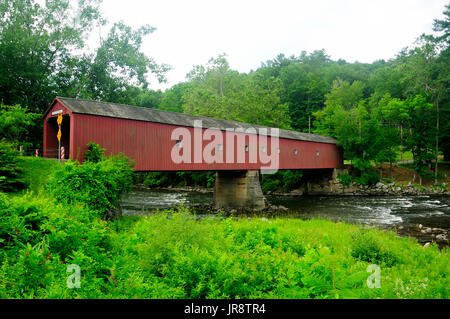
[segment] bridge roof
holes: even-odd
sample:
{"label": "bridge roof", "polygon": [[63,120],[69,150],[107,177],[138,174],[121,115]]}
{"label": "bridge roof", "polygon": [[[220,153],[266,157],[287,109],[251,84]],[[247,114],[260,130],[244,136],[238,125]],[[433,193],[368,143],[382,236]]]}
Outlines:
{"label": "bridge roof", "polygon": [[[270,128],[263,126],[239,122],[201,116],[197,116],[142,107],[132,106],[106,102],[61,97],[55,98],[74,113],[93,115],[133,120],[153,122],[188,127],[194,127],[194,120],[202,120],[202,128],[214,128],[222,130],[240,128],[244,130],[251,128],[259,129],[260,128]],[[337,142],[335,139],[327,136],[297,132],[296,131],[279,129],[279,137],[289,139],[316,142],[334,144]]]}

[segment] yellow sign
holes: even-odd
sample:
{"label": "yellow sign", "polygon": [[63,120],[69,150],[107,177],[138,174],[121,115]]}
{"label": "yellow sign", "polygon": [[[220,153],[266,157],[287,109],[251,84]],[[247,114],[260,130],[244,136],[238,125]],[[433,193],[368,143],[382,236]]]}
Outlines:
{"label": "yellow sign", "polygon": [[61,126],[63,118],[61,112],[58,116],[57,121],[58,126]]}
{"label": "yellow sign", "polygon": [[62,133],[61,135],[61,129],[59,129],[57,135],[58,141],[60,141],[61,137]]}

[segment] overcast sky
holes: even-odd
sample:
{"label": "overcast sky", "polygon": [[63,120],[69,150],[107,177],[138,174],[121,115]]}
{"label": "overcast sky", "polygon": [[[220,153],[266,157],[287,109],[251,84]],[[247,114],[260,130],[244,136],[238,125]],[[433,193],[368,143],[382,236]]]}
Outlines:
{"label": "overcast sky", "polygon": [[[433,20],[441,17],[448,0],[311,0],[307,1],[271,0],[252,1],[248,0],[206,0],[202,1],[190,0],[183,1],[167,0],[156,1],[150,0],[103,0],[102,10],[105,16],[111,22],[122,20],[127,24],[136,27],[148,24],[158,29],[145,39],[141,50],[160,63],[170,64],[173,69],[167,73],[168,84],[158,84],[156,80],[152,80],[151,89],[164,89],[184,80],[193,65],[206,64],[209,58],[223,53],[227,54],[231,68],[244,73],[259,67],[261,63],[274,58],[280,53],[297,56],[304,50],[308,52],[324,48],[334,61],[341,58],[349,62],[372,62],[379,59],[387,60],[394,57],[401,49],[412,44],[417,37],[423,33],[431,33]],[[106,33],[107,28],[101,31]]]}

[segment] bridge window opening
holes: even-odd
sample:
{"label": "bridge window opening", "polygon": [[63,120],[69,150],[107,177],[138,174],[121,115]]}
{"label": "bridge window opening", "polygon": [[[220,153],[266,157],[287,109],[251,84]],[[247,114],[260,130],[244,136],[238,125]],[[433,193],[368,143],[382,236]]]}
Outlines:
{"label": "bridge window opening", "polygon": [[318,150],[316,153],[316,156],[319,156],[320,154]]}
{"label": "bridge window opening", "polygon": [[294,155],[298,155],[298,150],[296,149],[294,149],[294,153],[293,151]]}
{"label": "bridge window opening", "polygon": [[177,140],[176,142],[176,146],[180,149],[182,148],[182,141],[181,140]]}
{"label": "bridge window opening", "polygon": [[217,150],[220,151],[224,150],[223,149],[223,145],[222,144],[218,144],[217,146]]}
{"label": "bridge window opening", "polygon": [[277,148],[277,154],[280,154],[280,148]]}
{"label": "bridge window opening", "polygon": [[249,149],[248,145],[245,145],[245,151],[248,152],[249,150]]}
{"label": "bridge window opening", "polygon": [[[48,118],[45,124],[46,126],[46,137],[45,150],[44,150],[46,158],[58,158],[58,147],[59,145],[57,137],[58,130],[57,115],[52,117]],[[64,147],[65,159],[68,159],[70,155],[70,115],[63,115],[63,120],[61,126],[61,147]]]}

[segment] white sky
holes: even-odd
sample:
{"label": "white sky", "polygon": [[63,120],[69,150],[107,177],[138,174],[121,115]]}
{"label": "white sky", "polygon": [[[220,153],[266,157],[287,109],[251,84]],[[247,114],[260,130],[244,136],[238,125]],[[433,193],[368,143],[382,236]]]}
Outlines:
{"label": "white sky", "polygon": [[[193,65],[206,64],[209,58],[223,53],[227,54],[231,68],[244,73],[259,67],[261,63],[274,58],[280,53],[297,56],[304,50],[308,52],[324,48],[334,61],[341,58],[349,62],[372,62],[379,59],[387,60],[394,57],[401,49],[412,44],[417,37],[424,33],[431,33],[433,20],[441,17],[448,0],[310,0],[306,1],[272,0],[260,0],[256,1],[244,0],[188,0],[184,1],[168,0],[103,0],[102,11],[109,22],[123,21],[134,28],[147,24],[157,28],[154,33],[146,37],[141,50],[160,63],[166,63],[174,68],[167,73],[168,84],[160,84],[153,79],[149,88],[156,89],[164,89],[184,80]],[[104,27],[101,32],[106,34],[109,28]]]}

